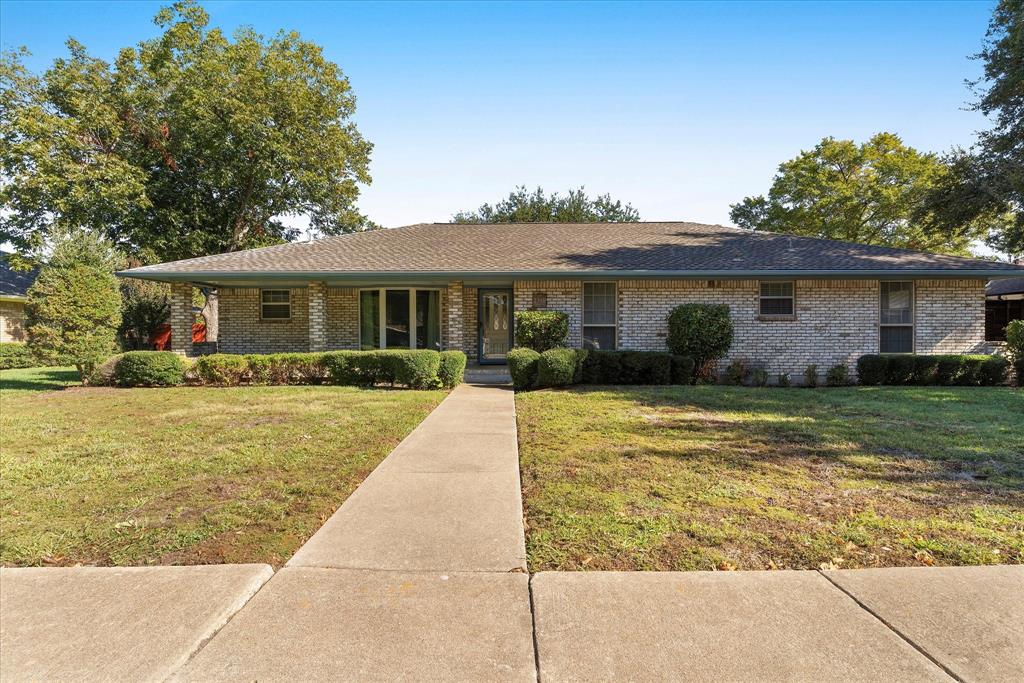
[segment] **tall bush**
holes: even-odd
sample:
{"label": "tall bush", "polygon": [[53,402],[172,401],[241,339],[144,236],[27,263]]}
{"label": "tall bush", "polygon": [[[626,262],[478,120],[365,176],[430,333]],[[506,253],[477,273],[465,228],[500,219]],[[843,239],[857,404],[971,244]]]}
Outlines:
{"label": "tall bush", "polygon": [[728,305],[722,304],[683,304],[672,310],[667,319],[668,327],[667,346],[673,354],[687,356],[694,359],[698,374],[706,375],[714,362],[726,355],[732,344],[733,336],[733,328]]}
{"label": "tall bush", "polygon": [[115,351],[117,330],[121,322],[121,295],[118,282],[113,272],[120,264],[120,258],[109,244],[90,232],[68,233],[57,243],[49,260],[41,269],[39,275],[28,291],[27,314],[29,344],[36,356],[47,363],[75,365],[83,382],[87,383],[96,366]]}
{"label": "tall bush", "polygon": [[575,350],[566,348],[548,349],[539,356],[537,383],[539,387],[565,386],[573,383],[576,373],[578,357]]}
{"label": "tall bush", "polygon": [[1024,387],[1024,320],[1014,320],[1007,325],[1006,332],[1006,346],[1007,352],[1013,364],[1016,376],[1017,386]]}
{"label": "tall bush", "polygon": [[568,317],[564,312],[556,311],[520,311],[515,314],[515,341],[517,347],[529,348],[541,353],[551,349],[565,346],[569,331],[568,324]]}
{"label": "tall bush", "polygon": [[508,352],[506,359],[515,390],[527,390],[535,387],[537,383],[538,366],[541,354],[531,348],[520,348],[516,347]]}

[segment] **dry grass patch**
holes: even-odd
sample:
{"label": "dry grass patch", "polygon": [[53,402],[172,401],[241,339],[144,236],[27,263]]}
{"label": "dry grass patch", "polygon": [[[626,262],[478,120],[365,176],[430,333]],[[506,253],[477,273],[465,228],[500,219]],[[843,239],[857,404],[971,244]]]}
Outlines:
{"label": "dry grass patch", "polygon": [[1006,388],[860,388],[817,390],[780,390],[721,387],[629,387],[558,390],[516,394],[530,571],[595,569],[654,570],[799,568],[1024,563],[1024,393]]}

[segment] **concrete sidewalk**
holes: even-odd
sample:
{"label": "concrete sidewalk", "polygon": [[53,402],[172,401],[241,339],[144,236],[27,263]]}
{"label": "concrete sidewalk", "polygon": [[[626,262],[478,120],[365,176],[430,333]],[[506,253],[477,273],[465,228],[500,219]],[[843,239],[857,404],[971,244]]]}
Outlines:
{"label": "concrete sidewalk", "polygon": [[221,565],[186,567],[148,567],[0,568],[0,681],[86,681],[107,680],[130,681],[161,681],[178,670],[274,573],[269,565]]}

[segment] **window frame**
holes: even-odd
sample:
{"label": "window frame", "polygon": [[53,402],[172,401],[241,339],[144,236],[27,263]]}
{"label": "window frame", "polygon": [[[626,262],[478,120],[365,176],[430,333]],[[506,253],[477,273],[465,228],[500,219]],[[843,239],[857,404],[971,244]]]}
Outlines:
{"label": "window frame", "polygon": [[[581,289],[581,307],[580,311],[581,335],[581,346],[585,348],[586,329],[592,327],[611,328],[613,335],[613,345],[612,349],[601,349],[604,350],[618,350],[618,315],[619,311],[618,302],[618,285],[616,281],[610,280],[594,280],[592,281],[583,281]],[[586,324],[586,286],[595,284],[610,284],[612,288],[613,312],[613,323],[591,324]]]}
{"label": "window frame", "polygon": [[[293,301],[291,289],[273,288],[260,288],[260,320],[270,322],[284,322],[292,320],[292,311]],[[282,306],[287,305],[289,314],[285,317],[269,317],[265,316],[265,307],[268,306]],[[287,294],[287,302],[268,302],[264,301],[264,294],[270,292],[283,292]]]}
{"label": "window frame", "polygon": [[415,329],[416,319],[416,294],[420,291],[438,291],[438,311],[440,340],[443,351],[445,346],[443,342],[445,336],[443,312],[444,304],[444,297],[443,288],[437,287],[403,287],[386,286],[382,287],[366,287],[357,289],[357,328],[358,332],[357,347],[363,350],[362,327],[362,311],[361,298],[364,291],[378,291],[379,300],[377,325],[380,338],[380,347],[365,347],[376,349],[387,349],[386,330],[387,311],[386,302],[387,291],[404,291],[409,293],[409,299],[410,343],[408,347],[403,346],[390,348],[408,349],[413,350],[417,349]]}
{"label": "window frame", "polygon": [[[779,281],[768,280],[764,281],[758,281],[758,318],[762,320],[774,321],[785,320],[796,320],[796,313],[797,289],[795,280],[783,280]],[[767,313],[763,312],[763,304],[766,299],[773,300],[791,300],[791,313]],[[766,296],[762,294],[762,286],[766,284],[787,284],[791,285],[791,295],[787,296]]]}
{"label": "window frame", "polygon": [[[916,283],[912,280],[881,280],[879,284],[878,311],[878,345],[879,353],[902,355],[911,355],[916,353]],[[883,323],[883,285],[896,283],[910,284],[910,323]],[[882,351],[882,328],[910,328],[910,337],[911,343],[909,351]]]}

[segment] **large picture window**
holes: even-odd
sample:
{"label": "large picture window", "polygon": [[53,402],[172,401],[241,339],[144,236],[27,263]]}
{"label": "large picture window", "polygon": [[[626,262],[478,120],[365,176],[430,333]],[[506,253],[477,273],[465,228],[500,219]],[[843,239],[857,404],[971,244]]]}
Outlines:
{"label": "large picture window", "polygon": [[404,289],[369,289],[360,291],[359,315],[360,349],[394,348],[426,349],[441,350],[440,292],[436,290]]}
{"label": "large picture window", "polygon": [[884,282],[880,282],[880,329],[879,348],[881,353],[912,353],[914,349],[914,329],[913,325],[914,315],[914,282]]}
{"label": "large picture window", "polygon": [[612,350],[616,348],[616,284],[609,282],[588,282],[583,284],[583,348],[598,350]]}
{"label": "large picture window", "polygon": [[760,282],[760,291],[759,312],[761,316],[770,317],[792,317],[795,311],[794,302],[794,282]]}
{"label": "large picture window", "polygon": [[261,319],[268,320],[288,320],[291,316],[291,311],[290,290],[270,290],[266,289],[261,291]]}

